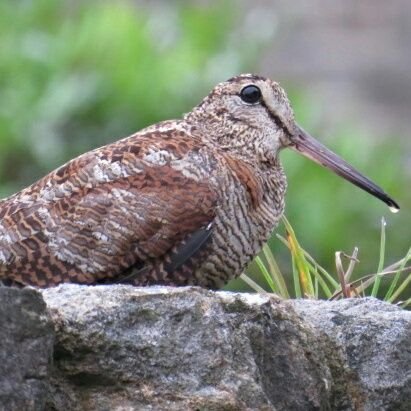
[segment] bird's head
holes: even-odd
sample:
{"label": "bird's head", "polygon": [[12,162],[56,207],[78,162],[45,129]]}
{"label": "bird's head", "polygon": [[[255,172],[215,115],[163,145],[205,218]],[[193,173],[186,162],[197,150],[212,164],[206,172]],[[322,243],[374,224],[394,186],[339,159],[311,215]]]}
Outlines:
{"label": "bird's head", "polygon": [[392,199],[379,187],[304,131],[295,121],[294,114],[287,96],[285,92],[278,83],[260,76],[249,74],[242,74],[217,85],[205,99],[190,113],[185,116],[188,121],[193,120],[203,129],[203,135],[217,143],[220,148],[261,163],[278,164],[278,154],[280,150],[287,147],[296,151],[337,174],[383,201],[394,211],[399,209],[398,204]]}

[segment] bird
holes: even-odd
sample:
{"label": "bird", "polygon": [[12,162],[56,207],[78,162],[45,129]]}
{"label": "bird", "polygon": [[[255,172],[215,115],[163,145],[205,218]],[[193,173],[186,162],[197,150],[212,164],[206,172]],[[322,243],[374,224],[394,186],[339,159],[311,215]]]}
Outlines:
{"label": "bird", "polygon": [[195,107],[179,119],[162,121],[125,138],[83,154],[61,166],[25,189],[0,201],[0,280],[4,285],[17,286],[51,287],[62,283],[95,284],[169,285],[174,286],[193,285],[217,290],[241,273],[270,237],[284,212],[287,182],[279,157],[281,150],[290,148],[329,169],[383,201],[393,210],[399,210],[398,204],[379,187],[312,137],[296,123],[289,99],[279,83],[255,74],[241,74],[219,84]]}

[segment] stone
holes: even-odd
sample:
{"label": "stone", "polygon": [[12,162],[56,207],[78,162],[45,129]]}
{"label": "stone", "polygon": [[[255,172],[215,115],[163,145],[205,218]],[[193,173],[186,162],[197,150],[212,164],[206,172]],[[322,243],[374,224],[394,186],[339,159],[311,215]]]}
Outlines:
{"label": "stone", "polygon": [[0,288],[0,411],[58,411],[199,410],[203,411],[272,410],[411,410],[411,312],[371,298],[335,301],[281,300],[268,294],[247,294],[211,291],[194,287],[175,288],[158,286],[141,288],[124,285],[106,286],[63,285],[41,291],[44,301],[38,291],[31,289]]}
{"label": "stone", "polygon": [[350,369],[355,378],[358,389],[361,394],[361,405],[365,411],[370,410],[411,410],[411,312],[373,298],[356,298],[332,302],[326,301],[294,300],[292,304],[294,308],[309,325],[314,329],[318,336],[328,336],[342,356],[346,368]]}
{"label": "stone", "polygon": [[42,291],[55,325],[56,339],[52,377],[53,388],[47,410],[266,410],[287,409],[304,410],[327,409],[332,399],[332,386],[331,373],[318,342],[313,333],[296,314],[289,303],[266,295],[213,292],[198,288],[174,288],[160,287],[140,288],[128,286],[87,286],[66,285]]}
{"label": "stone", "polygon": [[46,306],[39,292],[31,288],[20,289],[5,287],[0,287],[0,410],[5,411],[40,410],[44,409],[47,395],[49,391],[48,378],[51,363],[54,338],[53,327],[47,312]]}

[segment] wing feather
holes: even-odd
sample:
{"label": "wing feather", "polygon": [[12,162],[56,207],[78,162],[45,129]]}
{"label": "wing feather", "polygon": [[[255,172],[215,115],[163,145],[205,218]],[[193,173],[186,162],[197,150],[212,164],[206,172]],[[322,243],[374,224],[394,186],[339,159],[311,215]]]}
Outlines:
{"label": "wing feather", "polygon": [[183,159],[196,143],[192,138],[181,132],[177,141],[171,144],[169,134],[152,132],[137,135],[83,155],[61,167],[30,187],[0,203],[0,278],[31,285],[48,286],[68,281],[86,283],[92,283],[103,279],[117,276],[130,267],[161,258],[181,241],[209,224],[214,219],[217,195],[204,178],[189,178],[171,164]]}

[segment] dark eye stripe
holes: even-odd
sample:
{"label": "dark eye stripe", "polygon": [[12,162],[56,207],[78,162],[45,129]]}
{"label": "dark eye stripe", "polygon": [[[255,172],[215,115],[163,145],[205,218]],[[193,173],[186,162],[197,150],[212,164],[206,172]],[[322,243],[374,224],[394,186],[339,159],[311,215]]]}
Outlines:
{"label": "dark eye stripe", "polygon": [[263,99],[261,99],[261,104],[264,108],[269,116],[271,117],[278,127],[282,129],[288,136],[291,136],[292,134],[279,116],[272,112],[270,110],[266,104],[265,103]]}

